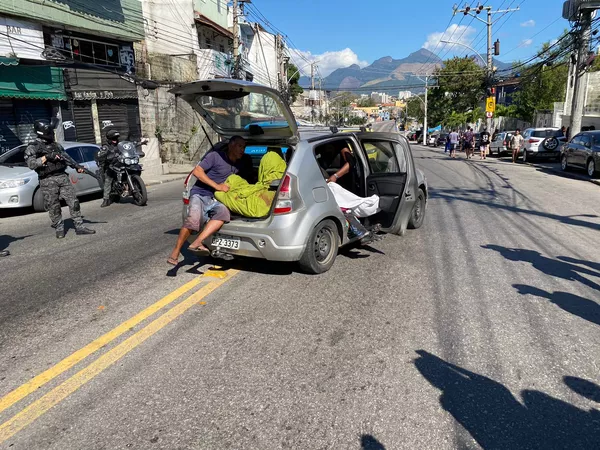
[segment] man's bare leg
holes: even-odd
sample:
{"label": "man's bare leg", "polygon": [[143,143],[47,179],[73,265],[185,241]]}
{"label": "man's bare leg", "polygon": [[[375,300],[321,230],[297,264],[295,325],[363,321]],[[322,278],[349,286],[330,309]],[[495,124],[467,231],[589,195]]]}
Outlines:
{"label": "man's bare leg", "polygon": [[203,245],[203,241],[210,236],[217,232],[223,225],[225,221],[215,220],[209,220],[206,224],[204,228],[198,237],[190,246],[192,248],[196,248],[200,250],[204,250],[208,251],[208,249]]}
{"label": "man's bare leg", "polygon": [[187,228],[181,228],[178,237],[176,245],[170,256],[169,261],[177,261],[180,255],[181,249],[188,238],[191,234],[191,230]]}

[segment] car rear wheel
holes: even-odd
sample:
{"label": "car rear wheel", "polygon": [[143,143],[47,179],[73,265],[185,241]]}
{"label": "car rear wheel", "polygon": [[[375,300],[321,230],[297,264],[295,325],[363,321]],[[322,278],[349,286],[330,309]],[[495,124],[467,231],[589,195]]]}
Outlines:
{"label": "car rear wheel", "polygon": [[525,150],[524,149],[522,157],[523,163],[527,163],[528,159],[527,158],[527,151]]}
{"label": "car rear wheel", "polygon": [[593,177],[594,177],[596,171],[595,162],[593,159],[590,159],[587,164],[587,170],[588,176]]}
{"label": "car rear wheel", "polygon": [[567,157],[566,155],[563,155],[561,159],[561,169],[564,171],[568,171],[569,169]]}
{"label": "car rear wheel", "polygon": [[304,252],[299,262],[300,268],[304,271],[311,274],[319,274],[328,271],[334,263],[337,256],[340,238],[336,224],[331,220],[327,219],[319,223],[312,231]]}
{"label": "car rear wheel", "polygon": [[412,229],[418,229],[424,224],[426,205],[426,201],[425,194],[421,188],[419,190],[416,201],[413,207],[409,221],[408,227]]}
{"label": "car rear wheel", "polygon": [[33,196],[32,205],[35,212],[43,212],[47,211],[45,203],[43,194],[40,188],[37,188]]}

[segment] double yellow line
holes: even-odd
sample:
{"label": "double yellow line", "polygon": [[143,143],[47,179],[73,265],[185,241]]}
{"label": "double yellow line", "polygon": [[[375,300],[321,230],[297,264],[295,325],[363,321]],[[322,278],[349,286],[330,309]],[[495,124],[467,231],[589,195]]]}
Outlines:
{"label": "double yellow line", "polygon": [[6,441],[77,390],[120,359],[157,332],[180,316],[239,272],[231,269],[224,272],[207,273],[187,283],[118,326],[6,395],[0,399],[0,413],[12,406],[61,374],[70,369],[93,353],[105,346],[166,306],[174,302],[181,296],[207,280],[206,276],[215,278],[203,286],[197,291],[167,311],[140,330],[40,398],[0,425],[0,444]]}

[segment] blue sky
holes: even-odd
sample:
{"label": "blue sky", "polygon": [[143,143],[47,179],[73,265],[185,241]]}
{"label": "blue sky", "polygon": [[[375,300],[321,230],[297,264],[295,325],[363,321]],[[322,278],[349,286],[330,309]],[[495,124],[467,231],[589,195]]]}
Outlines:
{"label": "blue sky", "polygon": [[[267,20],[290,38],[293,46],[310,60],[317,59],[324,77],[334,69],[355,63],[366,65],[383,56],[404,57],[424,46],[445,59],[455,54],[464,55],[469,50],[459,47],[449,48],[437,43],[444,32],[446,40],[459,41],[486,53],[485,24],[459,13],[452,19],[452,7],[455,2],[451,0],[410,1],[406,0],[387,1],[329,0],[305,0],[293,2],[289,0],[252,0],[252,5],[247,9],[250,21],[256,21],[257,13],[261,13]],[[507,62],[526,58],[534,54],[543,43],[557,38],[569,24],[562,17],[562,1],[534,0],[495,0],[487,4],[497,9],[520,6],[520,11],[507,15],[495,14],[494,39],[501,40],[501,54],[498,59]],[[293,51],[292,56],[298,62],[303,61]]]}

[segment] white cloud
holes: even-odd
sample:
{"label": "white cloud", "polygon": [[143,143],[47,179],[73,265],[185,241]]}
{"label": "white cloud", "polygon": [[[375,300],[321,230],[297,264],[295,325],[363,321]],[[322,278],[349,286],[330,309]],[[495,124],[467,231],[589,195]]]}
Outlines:
{"label": "white cloud", "polygon": [[530,19],[530,20],[524,22],[520,24],[522,28],[523,27],[535,27],[535,23],[536,24],[534,20]]}
{"label": "white cloud", "polygon": [[[423,45],[424,48],[431,51],[435,51],[439,56],[441,52],[453,52],[464,53],[469,51],[464,45],[469,45],[471,45],[476,29],[472,27],[463,25],[452,24],[443,32],[435,32],[428,35],[427,40]],[[441,43],[442,40],[453,42],[454,44]],[[463,44],[463,45],[456,45],[454,43]]]}
{"label": "white cloud", "polygon": [[291,54],[294,63],[299,66],[300,72],[304,75],[310,75],[310,66],[308,62],[298,56],[298,54],[302,55],[308,61],[317,63],[320,73],[324,77],[328,76],[330,73],[339,68],[344,68],[356,64],[362,68],[370,64],[366,61],[360,60],[357,54],[349,48],[337,51],[328,51],[321,54],[313,54],[309,51],[293,50]]}
{"label": "white cloud", "polygon": [[533,41],[532,39],[524,39],[526,40],[522,40],[519,46],[522,47],[527,47],[531,45],[532,45]]}

